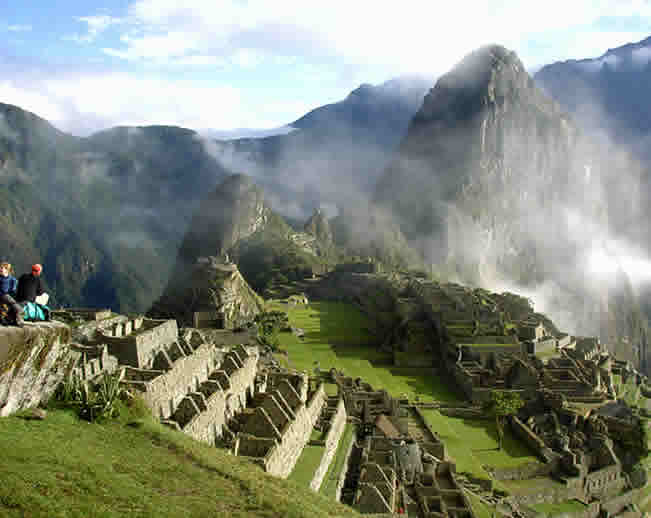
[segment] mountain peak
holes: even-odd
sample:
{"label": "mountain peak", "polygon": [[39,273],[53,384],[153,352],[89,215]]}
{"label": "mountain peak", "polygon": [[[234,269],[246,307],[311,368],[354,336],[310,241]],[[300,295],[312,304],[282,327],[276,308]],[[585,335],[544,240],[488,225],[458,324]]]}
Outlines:
{"label": "mountain peak", "polygon": [[529,93],[524,96],[533,99],[540,105],[539,93],[516,53],[502,46],[493,44],[481,47],[464,57],[452,70],[441,77],[426,96],[420,111],[416,115],[412,123],[416,125],[433,120],[452,121],[468,120],[482,112],[487,106],[494,105],[501,106],[522,97],[525,90]]}

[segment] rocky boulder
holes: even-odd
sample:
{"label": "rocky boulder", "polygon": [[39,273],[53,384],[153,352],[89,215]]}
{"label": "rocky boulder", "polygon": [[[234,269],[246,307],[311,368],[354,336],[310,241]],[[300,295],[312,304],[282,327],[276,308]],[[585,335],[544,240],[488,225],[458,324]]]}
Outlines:
{"label": "rocky boulder", "polygon": [[201,326],[203,320],[207,325],[234,329],[252,321],[263,309],[263,301],[248,284],[239,271],[236,264],[223,261],[213,256],[198,258],[194,266],[185,275],[172,278],[160,299],[156,301],[148,313],[152,318],[176,318],[181,326]]}
{"label": "rocky boulder", "polygon": [[70,335],[70,328],[63,323],[53,321],[27,325],[23,328],[0,326],[0,416],[6,416],[16,411],[36,406],[40,403],[46,403],[52,395],[57,386],[67,375],[78,360],[79,353],[69,349]]}

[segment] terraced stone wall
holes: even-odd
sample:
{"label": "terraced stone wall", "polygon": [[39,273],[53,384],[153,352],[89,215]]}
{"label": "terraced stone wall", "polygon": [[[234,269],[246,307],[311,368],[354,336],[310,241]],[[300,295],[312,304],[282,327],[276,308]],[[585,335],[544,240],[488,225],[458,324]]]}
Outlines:
{"label": "terraced stone wall", "polygon": [[345,428],[347,415],[343,398],[339,398],[334,409],[334,413],[329,420],[329,428],[324,442],[325,450],[323,456],[310,484],[310,488],[315,491],[318,491],[333,459],[339,445],[340,440]]}
{"label": "terraced stone wall", "polygon": [[[236,443],[235,453],[242,455],[256,457],[252,460],[262,466],[265,471],[281,478],[289,476],[309,439],[326,399],[324,385],[320,384],[306,403],[299,402],[298,406],[287,411],[287,407],[292,407],[277,390],[268,396],[273,398],[278,408],[274,410],[278,414],[284,413],[292,419],[288,421],[274,420],[263,406],[257,408],[255,413],[247,422],[244,434],[239,434]],[[284,422],[283,429],[279,430],[276,424]],[[261,439],[265,439],[262,447],[256,447]],[[289,389],[296,391],[288,384]]]}

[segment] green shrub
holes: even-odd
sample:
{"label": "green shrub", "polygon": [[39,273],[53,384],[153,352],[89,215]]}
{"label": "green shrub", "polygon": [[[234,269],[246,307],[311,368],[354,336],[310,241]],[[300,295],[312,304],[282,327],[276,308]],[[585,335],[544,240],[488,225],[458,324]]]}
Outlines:
{"label": "green shrub", "polygon": [[133,397],[128,390],[121,386],[125,371],[123,368],[115,373],[104,372],[97,383],[81,379],[74,371],[65,382],[60,384],[55,393],[55,400],[64,406],[74,407],[81,418],[91,421],[117,418],[120,414],[121,401],[125,401]]}

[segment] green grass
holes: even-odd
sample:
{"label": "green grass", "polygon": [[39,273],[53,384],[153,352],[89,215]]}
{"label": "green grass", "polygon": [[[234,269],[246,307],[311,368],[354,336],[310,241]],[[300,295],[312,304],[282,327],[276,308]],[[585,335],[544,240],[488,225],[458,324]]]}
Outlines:
{"label": "green grass", "polygon": [[537,458],[519,441],[506,429],[502,449],[497,451],[498,441],[494,420],[476,420],[456,418],[444,416],[435,410],[422,410],[422,414],[427,422],[440,436],[445,445],[447,453],[455,461],[458,472],[467,472],[481,478],[491,478],[483,466],[491,466],[497,468],[515,467],[529,462],[538,462]]}
{"label": "green grass", "polygon": [[354,428],[352,424],[347,423],[338,445],[336,453],[322,482],[319,493],[328,498],[334,500],[336,495],[336,486],[343,468],[346,454],[350,445],[354,438]]}
{"label": "green grass", "polygon": [[635,383],[633,377],[631,376],[627,383],[621,385],[621,392],[619,393],[619,397],[625,400],[626,403],[631,406],[637,405],[638,401],[640,397],[640,391],[639,387]]}
{"label": "green grass", "polygon": [[640,506],[641,510],[651,514],[651,484],[647,484],[640,497]]}
{"label": "green grass", "polygon": [[[378,351],[375,338],[368,330],[372,324],[356,307],[350,304],[329,302],[312,302],[306,307],[286,307],[279,304],[271,304],[269,309],[287,309],[291,325],[304,329],[305,336],[302,340],[287,331],[279,334],[280,348],[288,352],[290,366],[299,370],[313,371],[317,360],[321,369],[326,370],[333,367],[350,376],[359,377],[372,385],[375,390],[385,389],[394,396],[406,394],[412,399],[418,394],[422,401],[438,400],[448,402],[459,402],[459,397],[450,386],[449,381],[432,375],[432,368],[419,368],[397,367],[393,365],[392,354]],[[279,355],[278,360],[287,365],[286,359]]]}
{"label": "green grass", "polygon": [[550,517],[565,513],[569,513],[585,511],[586,505],[576,500],[569,500],[567,501],[555,504],[540,503],[531,505],[532,508],[537,511],[545,514]]}
{"label": "green grass", "polygon": [[473,342],[471,343],[459,342],[458,346],[466,346],[475,348],[479,348],[486,347],[486,348],[499,347],[500,348],[509,347],[515,350],[520,350],[520,345],[509,342],[507,343],[489,343]]}
{"label": "green grass", "polygon": [[484,502],[477,496],[471,492],[465,490],[465,493],[469,500],[473,511],[475,515],[475,518],[493,518],[495,511],[493,506],[489,505]]}
{"label": "green grass", "polygon": [[537,358],[544,359],[559,356],[559,354],[556,350],[552,349],[553,350],[541,351],[536,351],[535,355]]}
{"label": "green grass", "polygon": [[299,485],[307,488],[312,480],[315,472],[318,467],[325,452],[325,446],[318,446],[306,445],[303,450],[293,470],[288,479],[295,482]]}
{"label": "green grass", "polygon": [[9,518],[16,517],[80,518],[93,517],[198,517],[202,516],[265,517],[288,516],[296,517],[357,516],[352,509],[322,497],[293,483],[270,476],[249,462],[198,442],[185,435],[146,419],[130,425],[118,422],[93,424],[78,420],[70,411],[51,410],[45,421],[26,420],[16,416],[0,418],[0,448],[3,452],[0,467],[0,516]]}
{"label": "green grass", "polygon": [[556,480],[551,478],[541,477],[531,479],[502,481],[501,484],[510,493],[515,495],[526,494],[544,493],[549,491],[554,488],[560,488],[565,487],[562,482]]}

